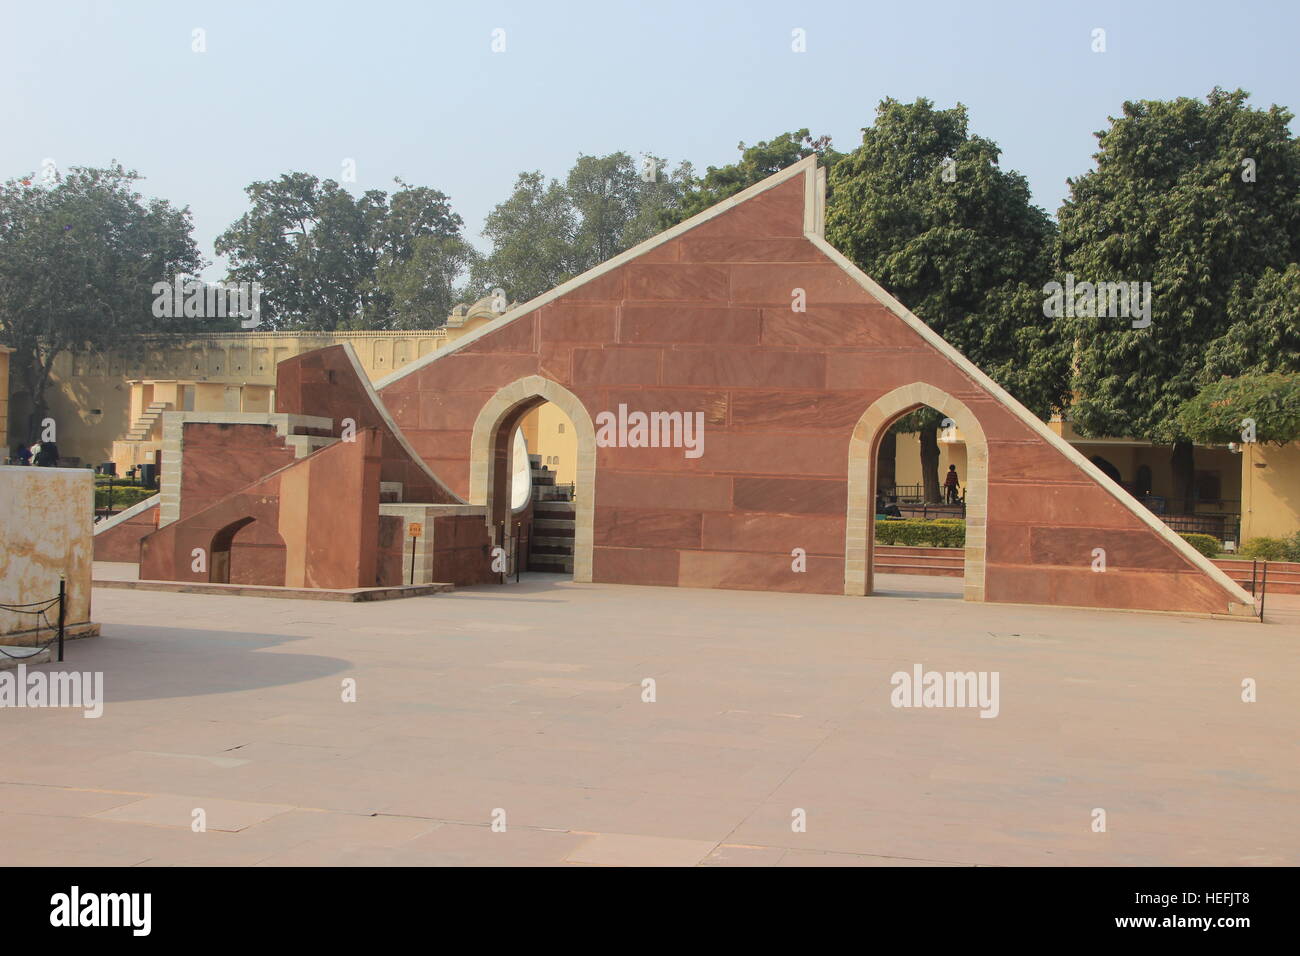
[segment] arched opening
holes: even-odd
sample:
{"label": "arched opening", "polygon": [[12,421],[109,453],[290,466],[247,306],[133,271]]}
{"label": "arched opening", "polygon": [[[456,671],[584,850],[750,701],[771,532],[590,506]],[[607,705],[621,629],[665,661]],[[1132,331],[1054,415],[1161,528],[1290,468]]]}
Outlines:
{"label": "arched opening", "polygon": [[964,569],[965,494],[969,486],[965,435],[953,420],[926,404],[896,416],[884,429],[876,452],[873,562],[874,586],[878,593],[899,592],[959,596]]}
{"label": "arched opening", "polygon": [[[555,570],[572,571],[574,581],[591,582],[595,481],[595,432],[590,415],[577,397],[560,385],[538,376],[528,376],[500,389],[482,409],[474,426],[471,445],[470,503],[487,506],[486,518],[493,544],[510,550],[517,526],[525,523],[528,537],[546,541],[530,547],[562,549],[538,554],[558,554],[568,560],[550,562]],[[531,499],[524,508],[516,512],[512,498],[516,433],[522,429],[527,442],[533,488]],[[528,561],[525,552],[511,558]]]}
{"label": "arched opening", "polygon": [[231,584],[231,550],[236,534],[255,520],[253,517],[246,517],[228,524],[216,532],[211,541],[209,551],[209,583]]}
{"label": "arched opening", "polygon": [[[923,383],[914,383],[885,394],[868,408],[856,425],[850,443],[845,579],[845,594],[866,595],[874,593],[874,572],[876,557],[876,516],[883,488],[880,463],[880,448],[895,423],[913,411],[928,407],[940,417],[939,444],[962,442],[966,475],[959,477],[960,504],[952,503],[946,487],[939,503],[919,502],[923,521],[931,506],[935,511],[933,520],[956,520],[957,513],[964,515],[963,579],[962,596],[967,600],[983,602],[987,519],[988,446],[982,429],[968,407],[942,390]],[[932,488],[927,494],[924,480],[916,498],[937,497]],[[943,476],[937,478],[943,489]]]}

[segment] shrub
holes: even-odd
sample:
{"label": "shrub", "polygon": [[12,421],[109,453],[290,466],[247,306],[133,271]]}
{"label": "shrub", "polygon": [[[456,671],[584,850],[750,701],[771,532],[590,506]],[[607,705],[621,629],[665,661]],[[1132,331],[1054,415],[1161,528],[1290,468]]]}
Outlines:
{"label": "shrub", "polygon": [[1300,561],[1300,532],[1289,538],[1256,537],[1248,540],[1240,550],[1240,554],[1244,557],[1266,560],[1289,561]]}
{"label": "shrub", "polygon": [[1208,558],[1215,558],[1222,549],[1220,542],[1214,537],[1210,535],[1197,533],[1180,533],[1180,536],[1199,552]]}
{"label": "shrub", "polygon": [[947,547],[962,548],[965,543],[965,526],[963,521],[951,519],[930,520],[909,518],[900,520],[877,520],[876,525],[876,540],[878,544],[889,545]]}
{"label": "shrub", "polygon": [[[112,508],[116,511],[124,510],[157,493],[154,489],[129,486],[114,486],[112,490]],[[105,484],[96,486],[95,493],[95,508],[107,508],[109,504],[109,487]]]}

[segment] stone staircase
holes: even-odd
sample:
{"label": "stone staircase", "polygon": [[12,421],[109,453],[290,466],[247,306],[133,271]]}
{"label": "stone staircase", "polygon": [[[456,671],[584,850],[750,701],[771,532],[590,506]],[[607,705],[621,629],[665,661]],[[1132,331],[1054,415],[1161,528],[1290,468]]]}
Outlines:
{"label": "stone staircase", "polygon": [[128,432],[125,440],[137,442],[148,441],[151,437],[155,427],[162,417],[163,413],[172,409],[171,402],[151,402],[145,409],[140,418],[136,421]]}
{"label": "stone staircase", "polygon": [[959,548],[893,546],[877,544],[875,548],[873,568],[876,573],[964,577],[964,550]]}
{"label": "stone staircase", "polygon": [[[1267,561],[1266,594],[1300,594],[1300,562]],[[1213,563],[1228,574],[1232,580],[1250,592],[1252,584],[1252,561],[1248,559],[1214,559]],[[1263,578],[1265,562],[1260,561],[1254,568],[1256,575],[1254,585],[1257,592],[1266,586]]]}
{"label": "stone staircase", "polygon": [[533,491],[533,521],[527,567],[529,571],[572,573],[574,566],[574,541],[576,522],[576,514],[571,487],[556,485],[555,473],[541,464],[541,455],[530,455]]}

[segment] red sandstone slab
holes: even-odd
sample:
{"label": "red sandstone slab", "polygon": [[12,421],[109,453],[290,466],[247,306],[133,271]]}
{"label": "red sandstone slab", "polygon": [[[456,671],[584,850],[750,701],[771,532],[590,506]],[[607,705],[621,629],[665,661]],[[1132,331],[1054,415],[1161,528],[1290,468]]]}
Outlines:
{"label": "red sandstone slab", "polygon": [[539,312],[540,342],[566,342],[606,343],[614,341],[618,310],[615,306],[598,304],[567,303],[563,305],[552,304],[544,307]]}
{"label": "red sandstone slab", "polygon": [[924,382],[954,394],[957,389],[970,388],[972,382],[948,362],[924,351],[884,350],[880,351],[831,351],[827,357],[827,388],[861,391],[868,390],[883,394],[901,386],[917,382]]}
{"label": "red sandstone slab", "polygon": [[663,243],[648,251],[641,253],[636,257],[636,261],[644,263],[653,263],[676,262],[680,260],[680,250],[681,246],[680,239]]}
{"label": "red sandstone slab", "polygon": [[474,353],[509,353],[534,352],[536,348],[536,312],[515,319],[463,347],[463,351]]}
{"label": "red sandstone slab", "polygon": [[754,551],[790,554],[794,548],[801,548],[809,555],[843,556],[845,540],[843,517],[806,515],[794,516],[763,514],[726,514],[710,513],[703,516],[702,549],[714,551]]}
{"label": "red sandstone slab", "polygon": [[783,345],[839,349],[847,347],[917,349],[923,347],[923,341],[917,333],[882,306],[872,304],[810,307],[806,312],[794,312],[788,307],[762,308],[762,341],[764,345]]}
{"label": "red sandstone slab", "polygon": [[1019,442],[998,440],[996,444],[996,463],[998,479],[1003,482],[1078,482],[1082,477],[1081,470],[1056,449],[1041,440]]}
{"label": "red sandstone slab", "polygon": [[[414,422],[409,418],[397,419],[399,426],[414,430],[446,430],[471,432],[482,407],[489,401],[493,393],[489,391],[461,392],[422,391],[418,393],[418,417]],[[406,396],[408,408],[411,403],[410,396]]]}
{"label": "red sandstone slab", "polygon": [[731,262],[797,263],[823,260],[823,254],[804,238],[757,238],[738,236],[694,237],[689,232],[681,241],[681,261],[698,263]]}
{"label": "red sandstone slab", "polygon": [[729,511],[732,505],[732,479],[723,477],[668,475],[620,472],[603,468],[600,456],[603,450],[598,450],[597,481],[598,508],[650,508],[661,507],[667,503],[684,510]]}
{"label": "red sandstone slab", "polygon": [[794,237],[802,238],[804,222],[804,178],[796,175],[788,181],[767,190],[718,216],[688,231],[683,238],[694,239],[737,236],[749,238]]}
{"label": "red sandstone slab", "polygon": [[594,543],[598,546],[653,548],[700,548],[702,515],[697,511],[677,511],[646,509],[599,508],[597,512],[594,528]]}
{"label": "red sandstone slab", "polygon": [[810,556],[803,561],[804,571],[794,571],[794,560],[788,552],[769,554],[699,551],[682,551],[680,555],[679,585],[683,587],[783,591],[809,593],[840,593],[843,589],[843,563],[841,559]]}
{"label": "red sandstone slab", "polygon": [[738,346],[758,346],[760,324],[759,311],[755,309],[736,309],[724,307],[703,308],[663,306],[624,306],[619,325],[619,342],[638,344],[654,343],[675,344],[714,344]]}
{"label": "red sandstone slab", "polygon": [[616,303],[627,298],[626,285],[626,273],[624,269],[619,268],[590,279],[574,290],[559,298],[556,302],[565,305],[578,302],[605,302]]}
{"label": "red sandstone slab", "polygon": [[1131,530],[1049,526],[1030,528],[1029,559],[1036,565],[1071,565],[1091,569],[1096,548],[1104,551],[1105,573],[1121,568],[1152,570],[1186,571],[1193,569],[1190,561],[1178,554],[1165,542],[1145,528]]}
{"label": "red sandstone slab", "polygon": [[629,411],[703,412],[706,426],[721,426],[727,423],[728,395],[726,391],[700,389],[651,387],[629,388],[611,387],[592,392],[584,392],[579,395],[594,419],[599,412],[607,410],[616,414],[619,404],[626,404]]}
{"label": "red sandstone slab", "polygon": [[734,502],[737,510],[783,514],[812,514],[845,515],[847,503],[847,481],[809,479],[736,477],[735,481]]}
{"label": "red sandstone slab", "polygon": [[679,552],[674,550],[634,548],[594,547],[593,552],[593,583],[633,584],[657,586],[677,586],[679,571]]}
{"label": "red sandstone slab", "polygon": [[627,274],[627,299],[631,301],[727,302],[729,277],[727,269],[719,266],[678,263],[642,263],[635,261],[623,267]]}
{"label": "red sandstone slab", "polygon": [[576,348],[573,352],[572,382],[577,385],[626,384],[638,384],[653,385],[659,383],[660,350],[651,348],[616,348],[594,349]]}
{"label": "red sandstone slab", "polygon": [[729,266],[731,300],[737,304],[789,305],[793,302],[796,288],[803,290],[803,301],[808,309],[835,304],[858,303],[876,303],[850,276],[832,262],[803,263],[782,267],[765,264],[737,264]]}
{"label": "red sandstone slab", "polygon": [[879,394],[862,394],[794,393],[768,390],[752,392],[739,391],[732,395],[731,422],[737,426],[802,427],[821,430],[826,429],[844,432],[844,454],[847,461],[849,433]]}
{"label": "red sandstone slab", "polygon": [[[1009,484],[990,480],[988,503],[989,523],[1030,524],[1042,526],[1070,526],[1095,528],[1099,530],[1118,528],[1136,529],[1144,526],[1139,518],[1098,485],[1083,479],[1074,484]],[[991,451],[990,462],[995,460]]]}
{"label": "red sandstone slab", "polygon": [[481,389],[488,386],[495,390],[503,385],[537,372],[537,357],[531,354],[501,353],[487,353],[460,351],[441,357],[407,376],[416,379],[420,390]]}
{"label": "red sandstone slab", "polygon": [[722,386],[745,388],[823,388],[825,381],[826,356],[820,353],[775,351],[677,348],[664,353],[663,385]]}
{"label": "red sandstone slab", "polygon": [[557,382],[566,383],[571,382],[572,358],[572,347],[566,343],[558,344],[543,342],[539,349],[538,362],[538,374]]}
{"label": "red sandstone slab", "polygon": [[[643,448],[622,447],[605,449],[603,461],[609,466],[625,470],[668,470],[686,473],[712,473],[833,477],[844,478],[847,467],[847,448],[826,440],[824,435],[800,433],[770,433],[734,430],[710,426],[706,422],[702,442],[696,441],[695,450],[703,452],[697,457],[688,457],[684,447]],[[650,401],[644,401],[628,409],[661,407]]]}

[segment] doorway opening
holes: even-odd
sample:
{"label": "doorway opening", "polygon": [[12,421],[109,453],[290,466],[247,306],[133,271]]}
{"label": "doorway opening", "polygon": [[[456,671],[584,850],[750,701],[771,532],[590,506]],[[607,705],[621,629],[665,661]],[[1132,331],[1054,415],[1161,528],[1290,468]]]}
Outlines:
{"label": "doorway opening", "polygon": [[987,443],[978,422],[966,406],[943,391],[920,382],[891,391],[872,405],[859,420],[850,443],[845,594],[901,593],[983,600],[987,489]]}
{"label": "doorway opening", "polygon": [[575,581],[590,582],[591,576],[595,481],[595,434],[590,415],[578,399],[560,385],[538,376],[529,376],[501,389],[481,410],[472,437],[470,502],[486,505],[492,546],[504,548],[510,573],[520,570],[535,570],[572,575]]}

